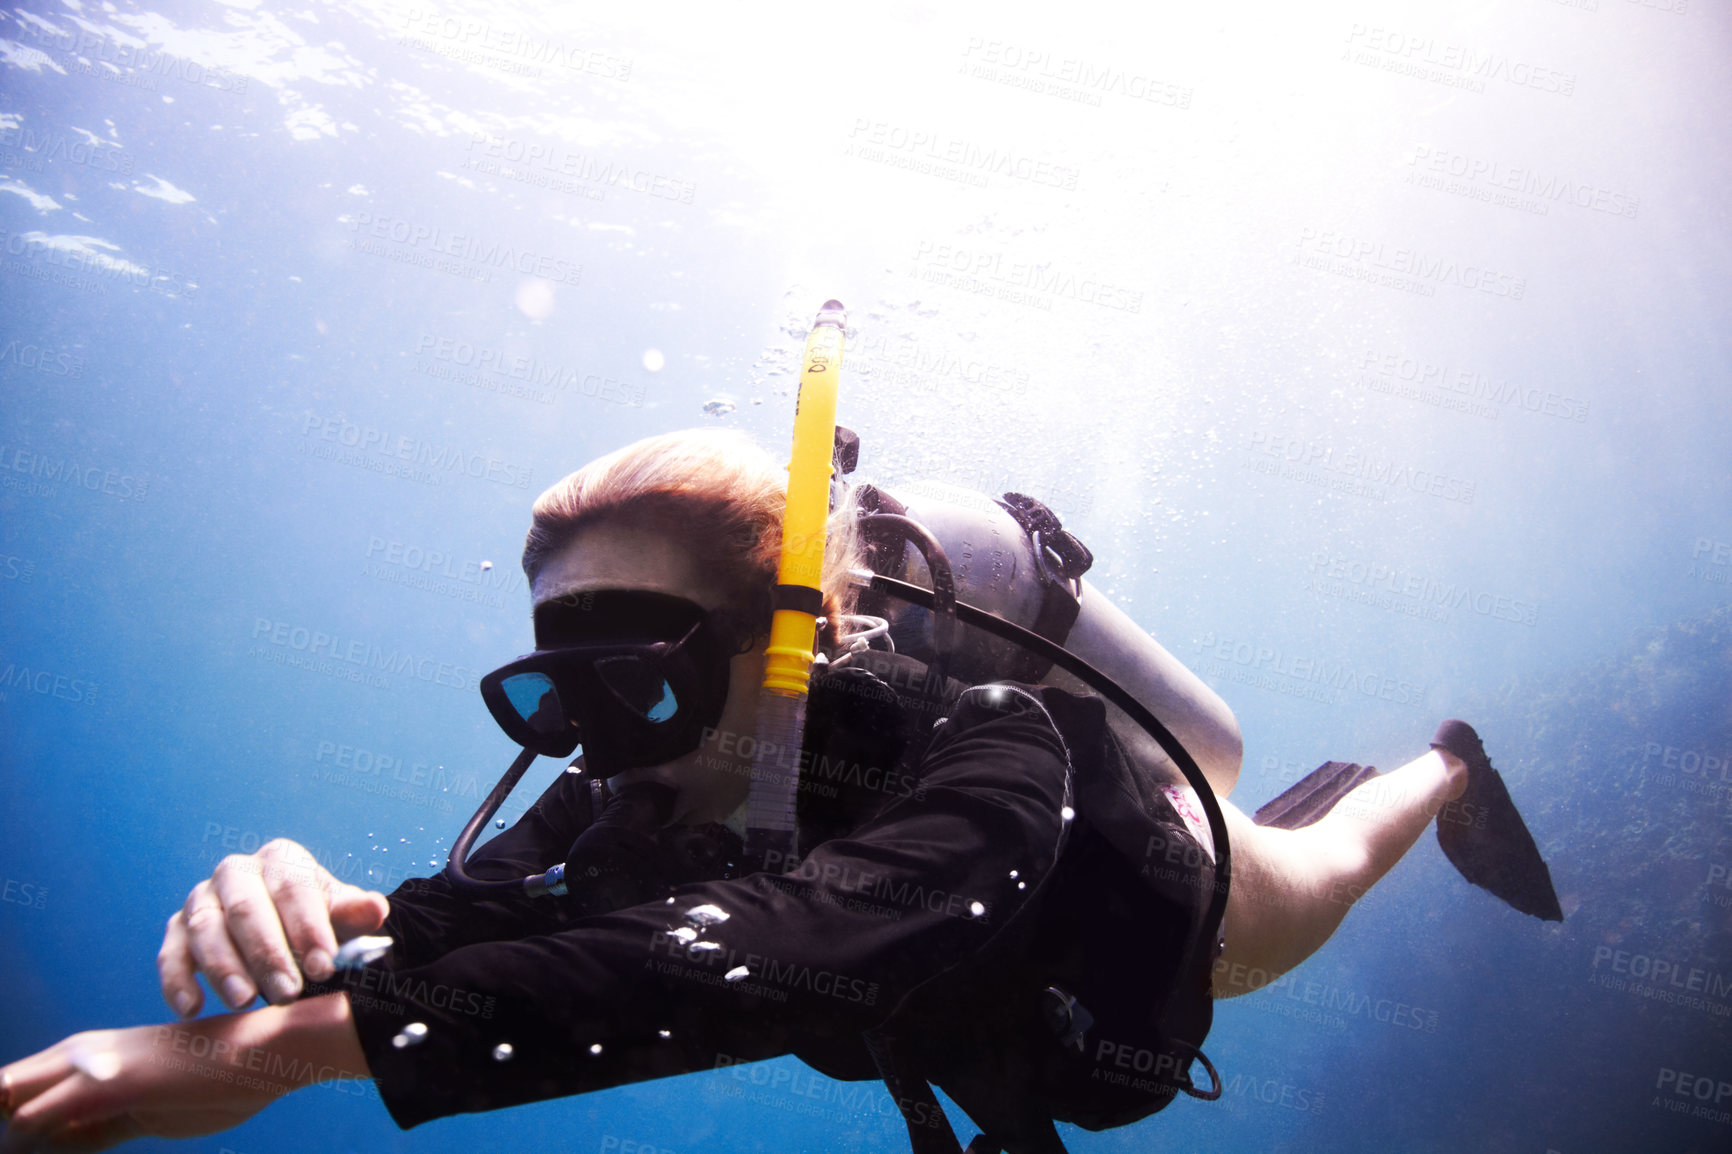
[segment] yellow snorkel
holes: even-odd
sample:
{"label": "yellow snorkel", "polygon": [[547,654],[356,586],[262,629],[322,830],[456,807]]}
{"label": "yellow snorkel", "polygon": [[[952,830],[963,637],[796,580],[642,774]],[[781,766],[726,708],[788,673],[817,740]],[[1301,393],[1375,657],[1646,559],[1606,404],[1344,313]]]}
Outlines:
{"label": "yellow snorkel", "polygon": [[826,544],[839,379],[843,357],[845,316],[841,303],[831,299],[820,310],[805,347],[797,399],[774,612],[759,705],[751,782],[747,801],[745,853],[755,869],[784,870],[795,852],[796,806],[805,715],[818,618],[823,612],[821,585]]}

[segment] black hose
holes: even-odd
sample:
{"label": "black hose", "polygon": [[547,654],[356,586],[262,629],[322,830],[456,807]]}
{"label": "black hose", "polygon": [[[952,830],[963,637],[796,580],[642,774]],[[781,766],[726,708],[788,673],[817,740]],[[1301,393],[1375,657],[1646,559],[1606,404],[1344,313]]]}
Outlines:
{"label": "black hose", "polygon": [[523,749],[466,825],[451,848],[445,872],[455,888],[475,896],[501,895],[507,892],[524,893],[528,882],[538,880],[542,875],[534,875],[530,878],[518,877],[508,880],[481,880],[468,875],[466,861],[473,843],[509,795],[537,755],[531,750]]}

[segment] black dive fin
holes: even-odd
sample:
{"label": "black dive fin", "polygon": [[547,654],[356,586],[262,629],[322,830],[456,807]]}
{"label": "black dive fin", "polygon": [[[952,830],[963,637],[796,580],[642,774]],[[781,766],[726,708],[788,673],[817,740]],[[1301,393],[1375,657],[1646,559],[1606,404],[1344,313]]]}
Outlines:
{"label": "black dive fin", "polygon": [[1256,824],[1292,830],[1307,826],[1323,818],[1348,792],[1377,775],[1376,768],[1346,762],[1330,761],[1315,770],[1258,810],[1253,819]]}
{"label": "black dive fin", "polygon": [[1451,719],[1439,726],[1431,747],[1451,752],[1468,766],[1468,789],[1458,801],[1449,803],[1437,817],[1437,839],[1447,858],[1468,881],[1492,893],[1519,911],[1548,921],[1564,920],[1548,868],[1498,772],[1491,765],[1478,735],[1466,722]]}

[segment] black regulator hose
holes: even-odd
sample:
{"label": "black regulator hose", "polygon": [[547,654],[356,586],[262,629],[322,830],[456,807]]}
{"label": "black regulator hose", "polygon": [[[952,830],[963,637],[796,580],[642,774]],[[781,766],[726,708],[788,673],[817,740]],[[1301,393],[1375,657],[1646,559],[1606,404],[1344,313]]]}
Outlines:
{"label": "black regulator hose", "polygon": [[[465,826],[451,848],[445,871],[454,888],[476,897],[500,897],[509,894],[548,892],[550,885],[549,878],[554,872],[504,880],[485,880],[472,877],[468,872],[466,862],[473,844],[537,756],[532,750],[523,749]],[[554,868],[563,876],[563,864]]]}

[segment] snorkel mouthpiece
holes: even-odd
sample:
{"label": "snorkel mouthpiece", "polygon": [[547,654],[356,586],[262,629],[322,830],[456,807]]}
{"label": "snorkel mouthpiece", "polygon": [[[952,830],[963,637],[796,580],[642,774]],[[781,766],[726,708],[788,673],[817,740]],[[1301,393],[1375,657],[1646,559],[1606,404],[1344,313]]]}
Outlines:
{"label": "snorkel mouthpiece", "polygon": [[839,379],[843,355],[846,318],[841,302],[830,300],[820,310],[805,347],[797,399],[775,605],[757,721],[756,750],[747,802],[745,855],[760,870],[793,856],[800,757],[817,623],[823,605],[821,588],[826,541]]}

